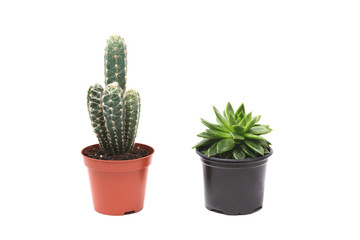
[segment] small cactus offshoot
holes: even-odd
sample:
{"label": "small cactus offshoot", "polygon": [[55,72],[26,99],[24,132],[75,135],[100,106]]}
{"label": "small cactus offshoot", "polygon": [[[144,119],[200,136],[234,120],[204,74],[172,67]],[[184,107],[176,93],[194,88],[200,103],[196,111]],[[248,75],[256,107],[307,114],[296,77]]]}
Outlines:
{"label": "small cactus offshoot", "polygon": [[104,153],[115,157],[123,153],[131,151],[133,149],[138,127],[140,112],[140,98],[139,93],[135,90],[126,90],[126,69],[127,65],[126,54],[126,45],[122,37],[115,35],[109,38],[105,50],[105,91],[101,85],[97,84],[90,86],[87,97],[88,110],[92,126],[97,137],[101,148]]}
{"label": "small cactus offshoot", "polygon": [[200,121],[209,129],[197,135],[198,136],[204,139],[192,148],[199,148],[201,152],[209,157],[217,157],[225,159],[237,159],[254,158],[269,153],[271,143],[262,137],[261,135],[269,133],[273,130],[267,125],[258,124],[261,117],[260,115],[252,117],[252,112],[246,114],[244,104],[242,104],[235,113],[230,103],[228,103],[224,111],[223,115],[214,107],[213,107],[216,117],[217,124],[211,123],[203,119]]}

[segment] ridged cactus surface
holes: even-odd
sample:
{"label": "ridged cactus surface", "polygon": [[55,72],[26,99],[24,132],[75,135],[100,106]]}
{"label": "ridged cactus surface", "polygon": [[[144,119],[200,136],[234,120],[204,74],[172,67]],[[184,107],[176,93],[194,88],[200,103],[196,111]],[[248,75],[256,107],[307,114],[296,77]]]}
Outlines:
{"label": "ridged cactus surface", "polygon": [[125,145],[125,151],[129,151],[132,150],[137,132],[138,125],[139,121],[140,111],[140,98],[139,93],[135,90],[128,90],[126,93],[125,99],[126,113],[125,118],[126,116],[125,127],[125,138],[126,136]]}
{"label": "ridged cactus surface", "polygon": [[127,62],[127,54],[126,45],[123,38],[117,35],[109,37],[105,50],[105,85],[108,85],[116,81],[124,91],[126,88],[126,84]]}
{"label": "ridged cactus surface", "polygon": [[135,90],[130,90],[126,91],[126,45],[123,38],[117,35],[109,37],[105,50],[105,90],[98,84],[91,86],[88,92],[88,108],[91,122],[101,147],[105,154],[116,156],[129,151],[133,149],[138,127],[140,112],[140,94]]}
{"label": "ridged cactus surface", "polygon": [[103,90],[102,86],[99,84],[95,84],[89,87],[87,99],[88,110],[94,132],[96,135],[98,139],[99,143],[101,147],[105,152],[109,152],[110,150],[110,146],[108,142],[107,135],[107,131],[105,126],[105,122],[103,114],[103,108],[102,104]]}
{"label": "ridged cactus surface", "polygon": [[103,98],[103,109],[108,140],[111,147],[111,155],[117,155],[124,152],[124,142],[125,138],[124,133],[124,115],[125,111],[124,100],[124,92],[119,86],[118,88],[118,83],[114,82],[115,83],[110,84],[106,87],[105,92]]}

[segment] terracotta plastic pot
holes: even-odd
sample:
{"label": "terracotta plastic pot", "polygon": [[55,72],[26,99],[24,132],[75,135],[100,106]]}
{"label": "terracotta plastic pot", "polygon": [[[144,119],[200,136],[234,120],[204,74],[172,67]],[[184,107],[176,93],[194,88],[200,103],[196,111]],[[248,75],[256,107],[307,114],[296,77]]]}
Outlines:
{"label": "terracotta plastic pot", "polygon": [[273,152],[270,148],[270,153],[260,157],[241,160],[229,159],[225,159],[210,157],[210,158],[203,154],[197,148],[196,153],[200,155],[203,165],[205,200],[205,204],[206,208],[212,211],[229,215],[239,215],[250,214],[262,208],[263,202],[265,180],[266,166],[268,159]]}
{"label": "terracotta plastic pot", "polygon": [[84,151],[97,145],[88,146],[82,150],[84,162],[88,169],[94,208],[99,213],[110,215],[123,215],[138,212],[143,209],[147,178],[148,167],[151,163],[154,150],[152,147],[142,144],[136,143],[135,146],[145,150],[150,154],[146,157],[130,160],[101,160],[90,158],[84,155]]}

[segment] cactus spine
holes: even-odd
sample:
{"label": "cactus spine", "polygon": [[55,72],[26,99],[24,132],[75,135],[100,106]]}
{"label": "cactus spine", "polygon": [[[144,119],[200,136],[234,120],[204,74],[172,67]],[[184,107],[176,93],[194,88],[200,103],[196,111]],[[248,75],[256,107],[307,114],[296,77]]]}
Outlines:
{"label": "cactus spine", "polygon": [[139,93],[135,90],[130,90],[126,91],[126,68],[127,64],[126,55],[126,46],[123,38],[119,36],[112,36],[108,39],[105,51],[105,92],[99,84],[91,85],[88,94],[88,109],[93,128],[99,141],[100,146],[105,153],[114,156],[118,155],[125,152],[131,151],[133,148],[137,132],[140,113],[140,98]]}

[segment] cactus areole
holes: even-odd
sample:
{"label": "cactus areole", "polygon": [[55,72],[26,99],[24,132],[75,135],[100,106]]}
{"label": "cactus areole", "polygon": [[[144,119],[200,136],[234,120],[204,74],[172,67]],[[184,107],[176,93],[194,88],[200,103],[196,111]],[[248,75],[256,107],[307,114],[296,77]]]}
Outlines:
{"label": "cactus areole", "polygon": [[[107,41],[104,58],[105,74],[105,89],[99,84],[95,84],[89,87],[87,98],[87,105],[92,127],[98,139],[100,148],[99,153],[95,153],[93,157],[101,159],[107,159],[112,158],[113,160],[122,159],[122,155],[133,151],[139,121],[140,111],[140,94],[135,90],[126,90],[127,54],[126,45],[123,38],[117,35],[113,35]],[[142,153],[137,157],[143,157],[147,153]]]}

